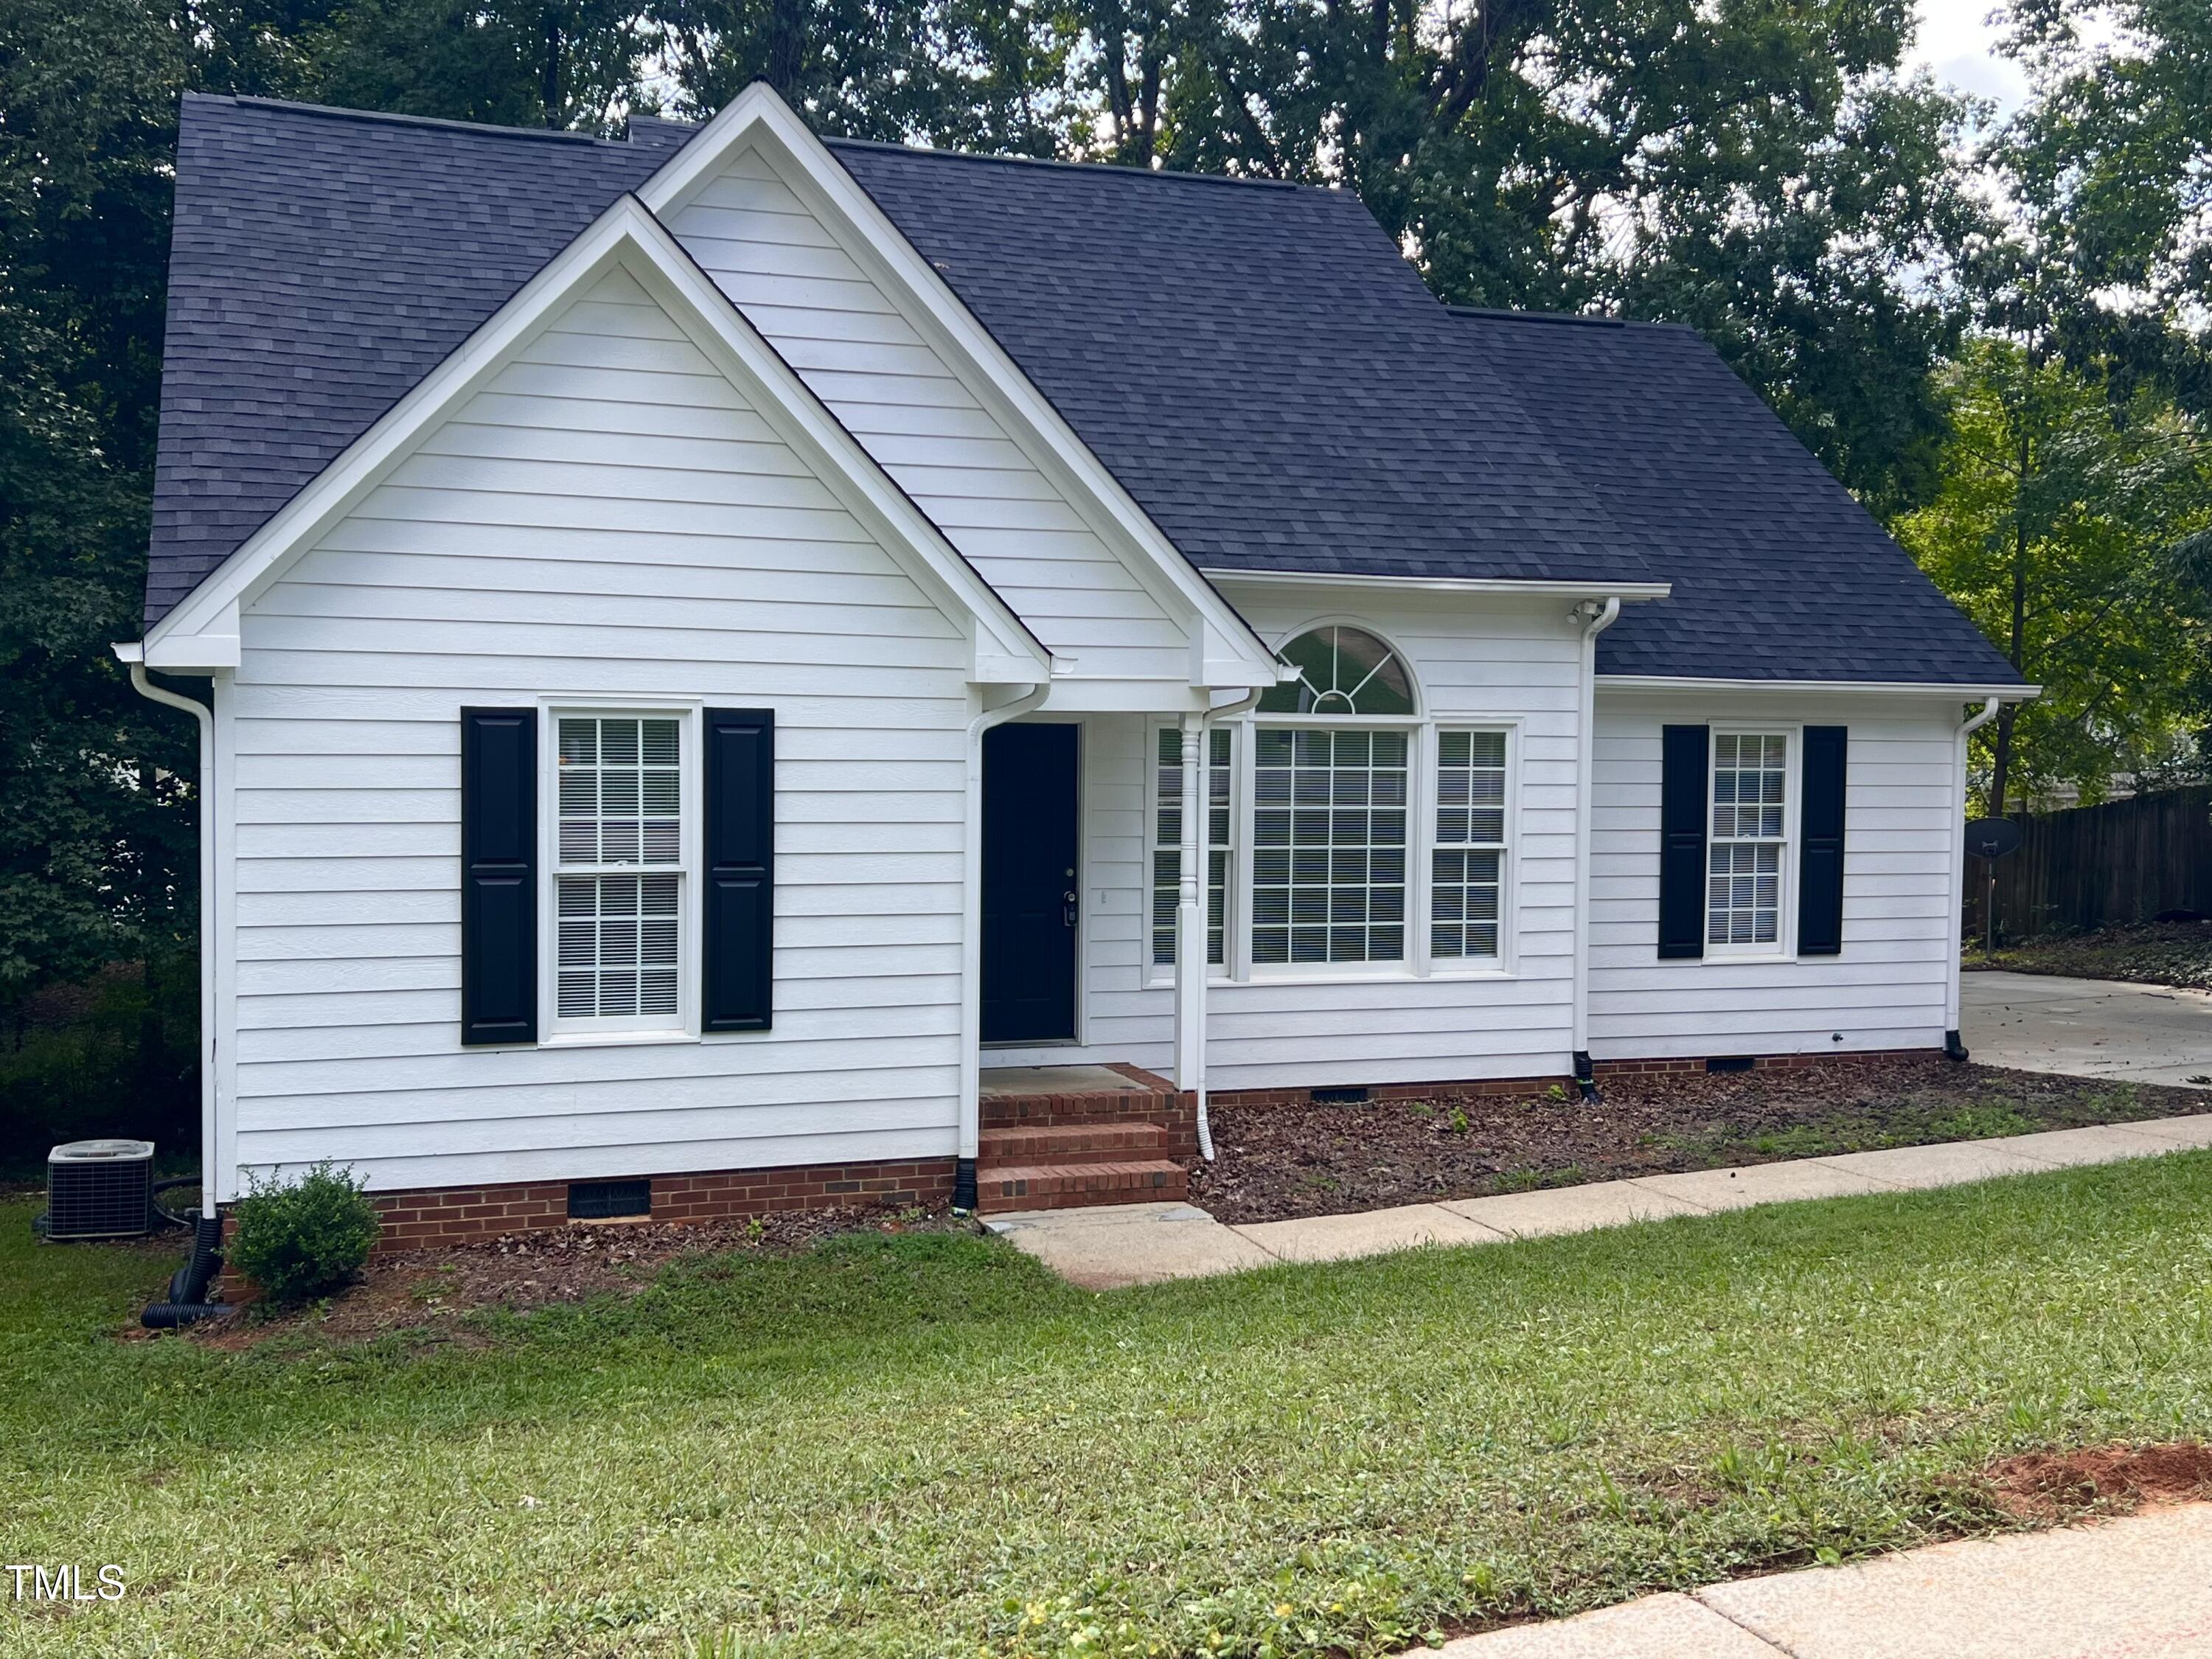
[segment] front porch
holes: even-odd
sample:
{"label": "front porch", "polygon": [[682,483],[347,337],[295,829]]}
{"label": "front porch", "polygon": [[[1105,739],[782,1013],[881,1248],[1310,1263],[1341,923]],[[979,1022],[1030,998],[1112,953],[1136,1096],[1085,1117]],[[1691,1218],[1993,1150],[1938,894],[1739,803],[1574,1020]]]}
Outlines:
{"label": "front porch", "polygon": [[1129,1064],[986,1067],[980,1074],[981,1132],[977,1163],[977,1208],[987,1213],[1183,1199],[1188,1194],[1188,1160],[1196,1153],[1195,1097],[1178,1092],[1170,1081]]}

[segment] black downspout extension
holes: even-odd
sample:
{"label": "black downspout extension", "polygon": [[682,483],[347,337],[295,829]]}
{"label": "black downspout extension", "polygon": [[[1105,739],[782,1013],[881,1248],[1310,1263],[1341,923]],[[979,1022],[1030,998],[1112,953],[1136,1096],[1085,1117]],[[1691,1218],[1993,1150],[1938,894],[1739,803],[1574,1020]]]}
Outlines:
{"label": "black downspout extension", "polygon": [[1601,1103],[1601,1097],[1595,1083],[1593,1059],[1587,1051],[1575,1051],[1571,1058],[1575,1079],[1582,1101],[1591,1103]]}
{"label": "black downspout extension", "polygon": [[978,1188],[976,1158],[963,1157],[957,1159],[951,1206],[954,1213],[964,1216],[973,1214],[977,1206],[977,1191]]}
{"label": "black downspout extension", "polygon": [[1963,1043],[1961,1032],[1954,1028],[1945,1032],[1944,1052],[1948,1059],[1954,1062],[1963,1062],[1970,1059],[1969,1051]]}
{"label": "black downspout extension", "polygon": [[234,1311],[230,1304],[205,1301],[208,1285],[221,1268],[222,1221],[220,1216],[204,1216],[198,1210],[188,1212],[195,1237],[191,1258],[171,1279],[167,1300],[149,1304],[142,1313],[142,1325],[149,1329],[177,1328]]}

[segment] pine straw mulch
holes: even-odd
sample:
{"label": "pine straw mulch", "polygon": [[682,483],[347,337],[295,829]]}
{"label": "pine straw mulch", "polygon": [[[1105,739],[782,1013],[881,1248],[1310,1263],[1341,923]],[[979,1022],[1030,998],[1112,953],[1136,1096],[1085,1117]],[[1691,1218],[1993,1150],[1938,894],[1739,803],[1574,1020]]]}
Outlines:
{"label": "pine straw mulch", "polygon": [[[770,1212],[757,1219],[691,1224],[651,1222],[588,1224],[512,1234],[460,1245],[379,1255],[354,1285],[325,1301],[285,1311],[246,1301],[234,1315],[191,1328],[191,1340],[227,1350],[245,1350],[278,1337],[309,1335],[342,1343],[359,1342],[396,1332],[419,1333],[425,1341],[471,1346],[486,1340],[473,1316],[494,1311],[523,1314],[605,1295],[631,1296],[644,1289],[662,1268],[683,1258],[740,1252],[763,1255],[796,1255],[837,1235],[940,1231],[956,1224],[943,1211],[824,1208]],[[234,1279],[224,1292],[236,1297]]]}
{"label": "pine straw mulch", "polygon": [[2208,1112],[2212,1098],[2198,1090],[2029,1073],[1949,1060],[1936,1054],[1735,1073],[1653,1073],[1606,1079],[1598,1104],[1585,1104],[1565,1089],[1511,1096],[1344,1104],[1216,1106],[1212,1113],[1217,1162],[1194,1164],[1190,1200],[1233,1224],[1680,1171]]}

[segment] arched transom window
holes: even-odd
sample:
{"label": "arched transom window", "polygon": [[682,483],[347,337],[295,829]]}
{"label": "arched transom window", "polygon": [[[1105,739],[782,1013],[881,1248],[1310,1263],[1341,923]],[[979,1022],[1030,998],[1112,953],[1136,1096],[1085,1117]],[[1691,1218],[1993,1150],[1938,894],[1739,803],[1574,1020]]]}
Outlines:
{"label": "arched transom window", "polygon": [[1331,624],[1312,629],[1287,643],[1279,654],[1299,670],[1299,679],[1270,688],[1257,704],[1260,713],[1400,717],[1415,713],[1411,683],[1404,665],[1394,649],[1373,634],[1354,626]]}

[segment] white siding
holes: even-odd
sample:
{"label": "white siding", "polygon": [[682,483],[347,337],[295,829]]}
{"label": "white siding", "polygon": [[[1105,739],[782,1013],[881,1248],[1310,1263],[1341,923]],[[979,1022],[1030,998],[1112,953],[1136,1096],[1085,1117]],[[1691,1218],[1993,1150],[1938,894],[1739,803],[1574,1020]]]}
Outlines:
{"label": "white siding", "polygon": [[[1571,1032],[1573,848],[1578,641],[1562,601],[1394,602],[1326,611],[1224,585],[1264,640],[1277,645],[1319,620],[1367,626],[1401,649],[1419,682],[1424,709],[1446,719],[1517,721],[1519,769],[1512,845],[1514,971],[1510,977],[1414,976],[1214,982],[1208,994],[1208,1084],[1220,1091],[1554,1075],[1569,1070]],[[986,1065],[1021,1065],[1126,1060],[1164,1072],[1172,1066],[1172,993],[1148,957],[1150,774],[1147,723],[1139,716],[1087,718],[1083,739],[1085,897],[1079,1045],[988,1051]]]}
{"label": "white siding", "polygon": [[[1953,705],[1867,697],[1843,701],[1772,692],[1698,696],[1608,690],[1599,682],[1592,878],[1591,1048],[1598,1059],[1849,1051],[1930,1047],[1943,1042],[1947,955],[1956,947],[1948,883],[1952,846],[1960,833]],[[1660,961],[1656,956],[1662,726],[1757,721],[1843,725],[1849,728],[1843,952],[1793,961]]]}
{"label": "white siding", "polygon": [[671,231],[829,407],[1056,655],[1074,658],[1082,677],[1189,679],[1188,633],[1065,499],[932,347],[759,155],[744,150],[671,219]]}
{"label": "white siding", "polygon": [[[244,662],[227,703],[235,817],[235,1132],[241,1164],[350,1161],[381,1188],[951,1153],[955,1151],[965,648],[961,635],[641,289],[619,273],[577,301],[246,611]],[[459,1041],[459,711],[463,706],[617,694],[775,708],[778,720],[775,1017],[773,1032],[653,1045],[463,1050]]]}

